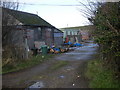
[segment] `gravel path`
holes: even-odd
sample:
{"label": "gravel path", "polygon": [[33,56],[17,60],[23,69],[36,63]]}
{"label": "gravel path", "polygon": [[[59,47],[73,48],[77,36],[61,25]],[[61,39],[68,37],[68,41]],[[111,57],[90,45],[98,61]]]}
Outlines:
{"label": "gravel path", "polygon": [[[74,51],[69,52],[58,55],[57,55],[53,58],[51,60],[47,60],[47,61],[41,64],[24,70],[17,72],[4,75],[3,76],[3,88],[38,88],[88,88],[89,81],[88,80],[85,76],[84,73],[86,69],[87,61],[93,59],[95,54],[97,50],[97,46],[91,42],[91,43],[84,44],[86,45],[82,47],[78,47],[74,48]],[[51,70],[50,68],[58,62],[60,61],[66,61],[70,62],[66,65],[55,70]]]}

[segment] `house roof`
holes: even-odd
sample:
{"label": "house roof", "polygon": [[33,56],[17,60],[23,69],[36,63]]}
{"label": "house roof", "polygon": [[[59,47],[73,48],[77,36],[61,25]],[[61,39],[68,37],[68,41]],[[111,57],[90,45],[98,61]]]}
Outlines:
{"label": "house roof", "polygon": [[72,27],[60,28],[61,31],[68,30],[80,30],[89,29],[87,28],[92,29],[95,27],[92,25],[87,25],[85,26],[80,26]]}
{"label": "house roof", "polygon": [[15,18],[21,22],[24,24],[22,25],[33,25],[42,26],[53,27],[55,26],[53,26],[43,19],[37,15],[25,12],[8,9],[4,9],[11,15],[15,17],[13,18]]}

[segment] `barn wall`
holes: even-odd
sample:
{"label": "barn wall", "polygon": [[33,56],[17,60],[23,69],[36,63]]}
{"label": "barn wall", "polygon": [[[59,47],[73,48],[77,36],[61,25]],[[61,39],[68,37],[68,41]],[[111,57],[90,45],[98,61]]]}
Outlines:
{"label": "barn wall", "polygon": [[54,36],[52,35],[54,35],[53,30],[52,28],[44,27],[42,29],[42,40],[46,42],[44,43],[49,46],[51,46],[53,44],[54,40]]}
{"label": "barn wall", "polygon": [[[2,33],[3,37],[2,38],[2,43],[3,41],[2,46],[4,50],[3,54],[3,58],[4,57],[7,51],[8,54],[11,54],[6,56],[9,58],[9,55],[11,57],[15,57],[19,59],[25,58],[24,57],[25,46],[24,41],[24,30],[16,28],[17,27],[8,26],[10,27],[6,26],[4,28],[3,26]],[[6,35],[4,34],[7,33]]]}
{"label": "barn wall", "polygon": [[54,44],[57,46],[59,46],[63,44],[63,33],[54,33]]}

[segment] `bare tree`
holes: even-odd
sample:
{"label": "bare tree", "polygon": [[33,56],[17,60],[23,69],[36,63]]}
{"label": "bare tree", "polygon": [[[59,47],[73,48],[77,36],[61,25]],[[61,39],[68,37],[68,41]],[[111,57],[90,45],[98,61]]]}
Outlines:
{"label": "bare tree", "polygon": [[[12,0],[3,0],[5,1],[1,0],[0,1],[0,6],[3,8],[2,13],[2,24],[3,26],[7,26],[9,21],[10,21],[10,14],[9,16],[7,12],[9,11],[3,9],[9,9],[18,10],[19,6],[19,4],[18,0],[16,2]],[[11,23],[11,25],[15,22],[13,21],[9,22]]]}
{"label": "bare tree", "polygon": [[84,2],[84,3],[79,0],[78,0],[79,4],[80,4],[84,7],[81,9],[82,8],[77,8],[78,11],[82,12],[82,15],[86,18],[93,24],[94,23],[94,19],[97,12],[97,10],[100,6],[101,8],[102,2],[98,2],[97,0],[94,0],[94,3],[93,0],[86,0],[86,2]]}
{"label": "bare tree", "polygon": [[[12,2],[12,0],[3,0],[5,1],[0,0],[0,4],[2,8],[2,28],[3,26],[2,33],[2,37],[3,45],[5,45],[6,40],[9,40],[10,42],[9,38],[10,40],[10,36],[12,32],[13,29],[14,31],[13,25],[14,27],[15,20],[15,18],[14,20],[10,14],[9,15],[9,10],[7,9],[11,9],[18,10],[19,6],[18,0],[17,2]],[[10,26],[12,27],[9,27]]]}
{"label": "bare tree", "polygon": [[[79,1],[79,3],[85,8],[82,9],[78,8],[79,11],[83,13],[83,16],[87,18],[91,23],[95,25],[97,23],[95,22],[99,20],[95,19],[100,16],[102,17],[102,15],[104,19],[101,19],[101,22],[103,23],[100,23],[105,25],[103,26],[110,28],[114,33],[119,34],[117,29],[110,23],[111,21],[110,20],[110,16],[108,15],[115,15],[113,14],[115,9],[114,8],[116,8],[116,9],[118,8],[114,6],[116,5],[109,3],[111,2],[105,2],[103,1],[102,3],[102,0],[101,1],[95,0],[93,3],[93,0],[87,0],[85,1],[87,2],[83,3]],[[114,7],[113,9],[112,6]],[[117,18],[117,13],[116,16]],[[104,18],[105,17],[107,18]]]}
{"label": "bare tree", "polygon": [[18,0],[17,1],[11,0],[3,0],[5,1],[1,0],[0,1],[0,6],[2,6],[2,7],[11,9],[18,10],[19,6],[19,4]]}

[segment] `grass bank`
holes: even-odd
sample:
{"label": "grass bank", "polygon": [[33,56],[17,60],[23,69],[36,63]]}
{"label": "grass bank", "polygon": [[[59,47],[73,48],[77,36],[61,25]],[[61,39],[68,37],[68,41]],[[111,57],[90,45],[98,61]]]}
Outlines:
{"label": "grass bank", "polygon": [[92,88],[120,88],[120,84],[119,84],[118,80],[115,79],[114,72],[111,70],[109,70],[105,68],[100,60],[91,60],[93,61],[89,61],[88,63],[86,75],[89,79],[90,81],[89,87]]}
{"label": "grass bank", "polygon": [[18,71],[24,69],[34,66],[43,62],[46,60],[48,60],[54,56],[55,55],[48,55],[50,54],[43,56],[44,55],[39,55],[35,56],[30,59],[26,60],[20,60],[11,64],[6,65],[3,67],[2,68],[2,74],[5,74],[6,73]]}

